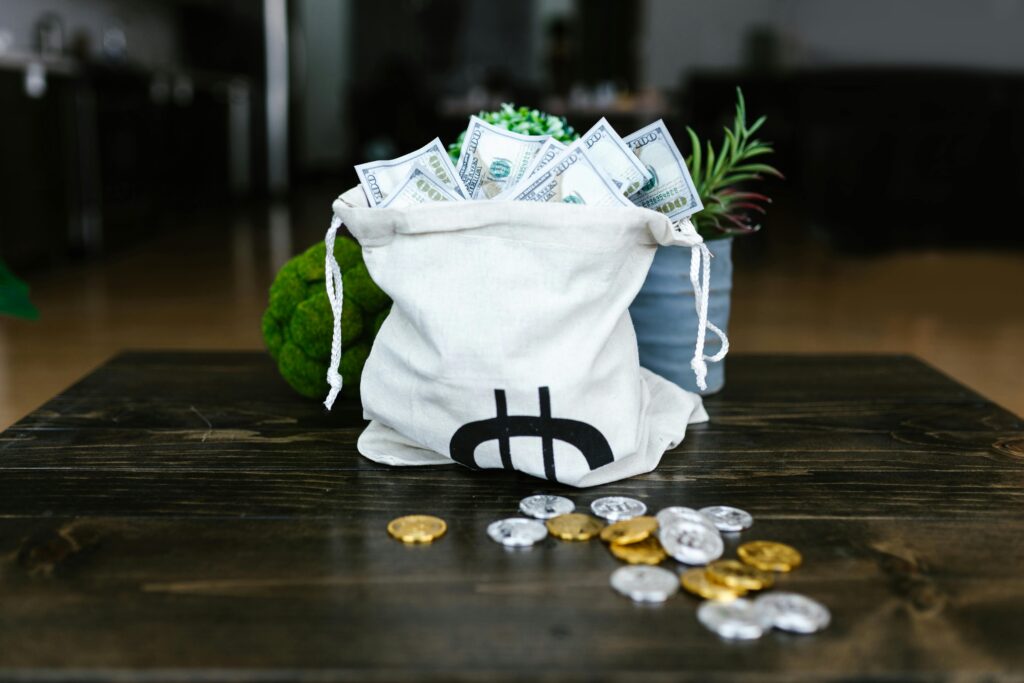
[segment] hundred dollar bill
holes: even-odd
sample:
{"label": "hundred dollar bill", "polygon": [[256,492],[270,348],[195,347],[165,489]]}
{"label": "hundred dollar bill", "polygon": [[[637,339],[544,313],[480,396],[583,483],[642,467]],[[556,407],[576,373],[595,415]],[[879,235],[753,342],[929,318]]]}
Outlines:
{"label": "hundred dollar bill", "polygon": [[[541,169],[567,149],[566,145],[553,138],[549,138],[543,145],[524,175],[524,179],[533,177]],[[510,200],[518,185],[514,186],[510,185],[498,195],[492,198],[496,200]]]}
{"label": "hundred dollar bill", "polygon": [[371,206],[380,206],[389,195],[406,179],[413,167],[418,166],[433,174],[440,183],[456,194],[468,198],[469,194],[456,173],[445,149],[438,137],[424,147],[396,159],[370,162],[355,166],[355,170],[369,202]]}
{"label": "hundred dollar bill", "polygon": [[407,175],[404,181],[380,204],[378,208],[404,208],[423,203],[460,201],[465,200],[448,189],[434,178],[431,174],[417,165]]}
{"label": "hundred dollar bill", "polygon": [[631,196],[652,179],[652,175],[640,160],[629,148],[604,117],[580,138],[591,156],[612,179],[625,196]]}
{"label": "hundred dollar bill", "polygon": [[637,193],[630,197],[631,201],[639,206],[655,210],[665,214],[674,221],[678,221],[704,209],[683,158],[663,120],[659,120],[627,136],[624,141],[645,166],[652,177]]}
{"label": "hundred dollar bill", "polygon": [[567,149],[568,146],[553,138],[549,138],[541,148],[525,175],[527,178],[533,176],[559,155]]}
{"label": "hundred dollar bill", "polygon": [[578,141],[546,165],[544,170],[525,180],[512,193],[512,201],[561,202],[596,206],[633,206],[617,187],[610,177],[599,167]]}
{"label": "hundred dollar bill", "polygon": [[456,170],[468,191],[470,199],[489,199],[514,186],[524,177],[531,163],[550,136],[536,136],[519,134],[487,123],[478,117],[473,116],[467,129]]}

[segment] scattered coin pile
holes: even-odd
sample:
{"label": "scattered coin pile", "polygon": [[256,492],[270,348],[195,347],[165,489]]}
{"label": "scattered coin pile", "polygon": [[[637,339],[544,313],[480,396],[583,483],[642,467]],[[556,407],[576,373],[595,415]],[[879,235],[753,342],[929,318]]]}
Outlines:
{"label": "scattered coin pile", "polygon": [[[488,525],[487,534],[496,543],[515,548],[530,547],[550,535],[565,541],[588,541],[599,536],[614,557],[628,564],[613,571],[609,584],[617,592],[637,602],[656,603],[664,602],[681,588],[706,600],[697,611],[698,620],[707,628],[727,639],[756,639],[772,628],[800,634],[814,633],[829,626],[830,611],[819,602],[800,594],[779,591],[762,594],[752,600],[743,597],[750,593],[773,588],[776,572],[790,572],[802,563],[802,555],[791,546],[771,541],[751,541],[737,547],[737,559],[722,559],[724,544],[721,534],[745,531],[753,525],[753,517],[742,509],[721,505],[696,509],[676,506],[662,509],[654,516],[647,515],[647,506],[640,500],[619,496],[600,497],[590,504],[591,514],[578,513],[572,500],[558,495],[532,495],[520,501],[519,510],[525,516],[500,519]],[[387,527],[391,536],[406,543],[429,543],[443,535],[448,527],[442,519],[427,515],[413,515],[393,520]],[[679,574],[658,565],[670,557],[685,565],[697,565]]]}

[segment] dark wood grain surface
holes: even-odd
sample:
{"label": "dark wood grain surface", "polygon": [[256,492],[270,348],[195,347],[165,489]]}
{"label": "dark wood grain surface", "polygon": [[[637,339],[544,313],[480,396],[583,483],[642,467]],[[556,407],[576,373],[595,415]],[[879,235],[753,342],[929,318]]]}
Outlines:
{"label": "dark wood grain surface", "polygon": [[[727,680],[1021,680],[1024,675],[1024,425],[1020,419],[912,358],[889,356],[731,356],[726,391],[706,401],[712,422],[694,427],[654,474],[582,492],[503,472],[471,472],[457,466],[394,470],[361,459],[353,445],[362,427],[358,403],[346,401],[331,413],[290,393],[262,353],[125,353],[0,435],[0,679],[39,680]],[[813,595],[833,609],[833,625],[818,636],[795,636],[774,632],[750,644],[723,642],[696,622],[697,600],[682,594],[660,607],[636,607],[607,587],[616,562],[599,542],[572,544],[549,539],[527,552],[508,552],[485,537],[486,523],[514,513],[521,496],[553,489],[584,505],[602,494],[621,493],[643,498],[649,506],[734,504],[753,512],[757,522],[739,540],[772,539],[793,544],[805,554],[804,566],[779,580],[780,587]],[[430,547],[407,547],[388,538],[384,525],[394,516],[414,512],[435,513],[449,520],[449,534]]]}

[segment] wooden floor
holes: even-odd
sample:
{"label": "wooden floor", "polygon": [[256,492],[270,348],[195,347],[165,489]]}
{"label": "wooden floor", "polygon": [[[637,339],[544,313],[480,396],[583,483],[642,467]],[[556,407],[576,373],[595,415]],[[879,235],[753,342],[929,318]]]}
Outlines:
{"label": "wooden floor", "polygon": [[[105,259],[28,278],[43,319],[30,323],[0,318],[0,428],[8,426],[121,349],[253,349],[261,347],[259,321],[271,276],[288,255],[321,239],[329,217],[329,199],[316,196],[284,206],[200,214],[159,237]],[[760,235],[738,243],[731,338],[734,350],[762,352],[904,352],[913,353],[1019,415],[1024,414],[1024,300],[1019,296],[1024,275],[1024,252],[928,251],[869,257],[839,256],[804,240],[792,245]]]}

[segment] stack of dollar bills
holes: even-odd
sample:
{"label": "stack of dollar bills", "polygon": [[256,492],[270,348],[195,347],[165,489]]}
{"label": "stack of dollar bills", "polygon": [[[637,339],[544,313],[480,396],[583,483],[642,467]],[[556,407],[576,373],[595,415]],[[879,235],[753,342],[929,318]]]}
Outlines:
{"label": "stack of dollar bills", "polygon": [[436,138],[422,148],[396,159],[370,162],[354,167],[370,207],[398,209],[429,202],[486,201],[560,202],[596,206],[638,206],[659,211],[674,221],[680,221],[703,209],[684,159],[662,119],[622,138],[604,118],[577,140],[566,145],[548,136],[523,135],[493,125],[473,116],[470,120],[457,164],[453,166],[443,144]]}

